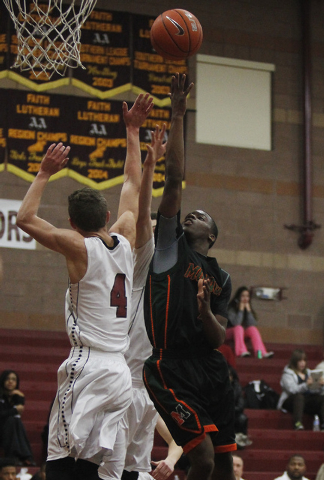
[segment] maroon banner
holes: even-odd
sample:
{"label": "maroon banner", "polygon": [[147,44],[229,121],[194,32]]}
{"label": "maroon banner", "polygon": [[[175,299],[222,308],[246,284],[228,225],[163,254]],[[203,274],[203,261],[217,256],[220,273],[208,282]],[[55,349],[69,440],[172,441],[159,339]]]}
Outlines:
{"label": "maroon banner", "polygon": [[122,116],[122,102],[116,101],[105,101],[97,99],[82,98],[78,97],[78,101],[69,101],[69,110],[71,116],[69,142],[71,147],[70,160],[68,165],[69,171],[68,175],[82,183],[98,189],[103,189],[123,182],[123,171],[126,152],[126,130]]}
{"label": "maroon banner", "polygon": [[[165,108],[154,107],[149,117],[145,122],[140,131],[140,135],[142,158],[142,163],[145,160],[147,149],[146,145],[151,143],[151,133],[157,125],[162,128],[165,123],[166,129],[164,141],[167,142],[171,125],[171,109],[164,107]],[[162,195],[165,181],[165,158],[164,156],[157,162],[153,179],[153,196],[156,197]],[[184,132],[186,132],[186,116],[184,119]]]}
{"label": "maroon banner", "polygon": [[[70,124],[69,111],[67,104],[68,97],[61,95],[52,95],[33,93],[20,90],[6,90],[7,94],[10,99],[10,115],[8,115],[7,123],[8,135],[7,141],[8,149],[8,161],[7,170],[31,182],[39,170],[40,163],[48,147],[53,143],[62,142],[66,144],[68,140],[68,129]],[[56,176],[56,178],[67,175],[67,169],[65,169]]]}
{"label": "maroon banner", "polygon": [[[2,120],[7,127],[8,164],[7,170],[31,182],[39,170],[40,163],[50,144],[61,142],[71,146],[70,159],[66,168],[54,176],[53,180],[65,176],[69,176],[82,183],[101,190],[122,183],[125,157],[126,157],[126,129],[122,116],[122,101],[111,101],[70,96],[33,93],[19,90],[0,90],[0,99],[5,105],[6,99],[10,98],[10,113],[7,120]],[[151,142],[151,132],[158,124],[161,129],[165,122],[166,127],[165,142],[167,140],[171,122],[171,109],[154,107],[149,117],[144,124],[140,131],[140,145],[142,153],[142,161],[144,161],[147,151],[146,145]],[[160,196],[163,190],[165,170],[164,157],[158,161],[154,175],[153,196]],[[3,142],[3,153],[5,148],[5,136]]]}
{"label": "maroon banner", "polygon": [[[171,125],[171,108],[162,108],[154,107],[151,112],[149,118],[145,122],[143,126],[140,131],[140,135],[142,158],[142,162],[144,162],[147,153],[147,149],[146,145],[151,143],[151,131],[155,129],[157,124],[161,129],[164,123],[166,126],[165,139],[163,140],[167,141],[170,127]],[[160,196],[163,190],[165,179],[165,160],[164,156],[157,162],[156,166],[153,179],[153,196]]]}
{"label": "maroon banner", "polygon": [[81,41],[81,60],[86,70],[79,68],[73,71],[72,84],[100,98],[106,98],[131,89],[131,64],[129,48],[130,44],[130,14],[119,12],[114,12],[98,10],[94,10],[86,21],[81,30],[82,34]]}

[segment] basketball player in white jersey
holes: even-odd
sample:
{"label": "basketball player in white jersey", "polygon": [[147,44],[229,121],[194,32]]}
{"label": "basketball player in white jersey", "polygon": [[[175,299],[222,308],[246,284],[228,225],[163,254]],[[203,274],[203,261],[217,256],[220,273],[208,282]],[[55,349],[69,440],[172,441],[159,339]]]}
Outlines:
{"label": "basketball player in white jersey", "polygon": [[50,177],[66,166],[70,149],[61,143],[51,145],[41,163],[39,172],[24,198],[17,217],[17,225],[42,245],[65,256],[69,277],[69,288],[66,295],[66,327],[72,349],[69,357],[58,370],[58,390],[50,418],[47,470],[47,480],[89,480],[110,478],[110,456],[115,443],[119,422],[131,401],[131,376],[123,355],[129,345],[128,330],[130,320],[133,267],[133,249],[135,242],[141,172],[138,151],[138,141],[139,129],[153,107],[152,97],[139,95],[130,111],[124,101],[123,114],[127,132],[127,152],[124,170],[124,181],[120,198],[117,220],[108,232],[107,224],[110,216],[105,198],[97,191],[89,188],[78,190],[69,196],[69,213],[72,230],[56,228],[38,216],[38,210],[43,192]]}

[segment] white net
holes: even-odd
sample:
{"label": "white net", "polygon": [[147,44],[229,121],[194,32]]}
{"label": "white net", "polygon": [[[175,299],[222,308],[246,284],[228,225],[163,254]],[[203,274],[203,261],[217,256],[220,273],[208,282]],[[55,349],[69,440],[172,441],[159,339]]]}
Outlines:
{"label": "white net", "polygon": [[79,0],[77,5],[75,0],[68,0],[67,4],[60,0],[3,0],[14,23],[17,34],[17,57],[13,67],[22,70],[32,70],[36,77],[44,73],[48,79],[56,72],[62,76],[64,75],[67,67],[75,68],[79,66],[83,67],[80,57],[81,37],[81,27],[94,8],[97,0]]}

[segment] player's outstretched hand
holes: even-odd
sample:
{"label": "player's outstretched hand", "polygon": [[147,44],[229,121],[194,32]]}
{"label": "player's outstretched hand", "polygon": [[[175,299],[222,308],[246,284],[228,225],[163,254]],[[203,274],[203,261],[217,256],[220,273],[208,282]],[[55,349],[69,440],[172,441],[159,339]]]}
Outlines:
{"label": "player's outstretched hand", "polygon": [[64,168],[69,160],[68,155],[70,151],[70,146],[65,147],[61,142],[57,144],[53,143],[48,149],[40,165],[40,172],[45,172],[50,176],[56,173]]}
{"label": "player's outstretched hand", "polygon": [[197,297],[199,314],[199,318],[202,319],[208,315],[209,315],[211,311],[210,308],[210,299],[211,295],[210,286],[210,279],[200,279],[198,282],[198,292]]}
{"label": "player's outstretched hand", "polygon": [[153,101],[153,97],[150,97],[148,93],[144,95],[143,94],[139,94],[131,109],[128,111],[128,106],[126,102],[123,102],[122,108],[124,121],[127,128],[129,127],[140,128],[148,116],[154,106]]}
{"label": "player's outstretched hand", "polygon": [[153,478],[156,480],[165,480],[173,473],[174,469],[174,468],[173,464],[166,459],[156,462],[151,461],[152,464],[156,466],[155,470],[152,473]]}
{"label": "player's outstretched hand", "polygon": [[166,129],[166,125],[164,123],[161,130],[157,124],[154,131],[151,131],[151,145],[147,144],[148,154],[145,160],[145,163],[150,163],[150,162],[155,164],[165,153],[167,144],[164,140],[165,133]]}
{"label": "player's outstretched hand", "polygon": [[185,115],[187,102],[187,97],[194,85],[193,83],[190,83],[188,87],[185,90],[186,75],[177,73],[172,77],[171,84],[171,91],[169,95],[171,99],[172,116],[181,116]]}

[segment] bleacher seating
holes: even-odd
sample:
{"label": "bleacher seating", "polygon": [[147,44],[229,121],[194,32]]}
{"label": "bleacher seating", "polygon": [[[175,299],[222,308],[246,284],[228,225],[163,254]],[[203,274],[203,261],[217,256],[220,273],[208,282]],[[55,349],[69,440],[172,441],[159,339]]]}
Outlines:
{"label": "bleacher seating", "polygon": [[[17,371],[20,377],[20,386],[26,397],[26,406],[23,419],[36,461],[38,465],[46,458],[41,438],[42,431],[47,422],[50,406],[56,391],[56,373],[59,366],[69,353],[69,343],[65,332],[52,332],[0,329],[0,372],[9,368]],[[292,415],[274,410],[246,410],[249,420],[249,434],[253,441],[252,445],[238,452],[244,460],[244,479],[249,480],[272,480],[283,473],[289,457],[294,453],[300,453],[305,457],[307,465],[307,478],[314,480],[319,467],[324,461],[324,432],[312,432],[312,418],[305,416],[306,431],[293,431]],[[275,351],[275,356],[271,359],[241,358],[236,360],[238,373],[242,387],[250,381],[262,379],[279,393],[280,389],[279,383],[282,370],[295,346],[285,344],[267,344],[268,349]],[[323,350],[321,346],[302,345],[308,356],[309,367],[313,368],[322,360]],[[163,458],[167,448],[163,440],[156,434],[152,458],[157,460]],[[178,469],[169,479],[173,480],[175,474],[180,480],[184,480],[184,473]],[[32,468],[29,472],[33,473],[38,469]]]}

